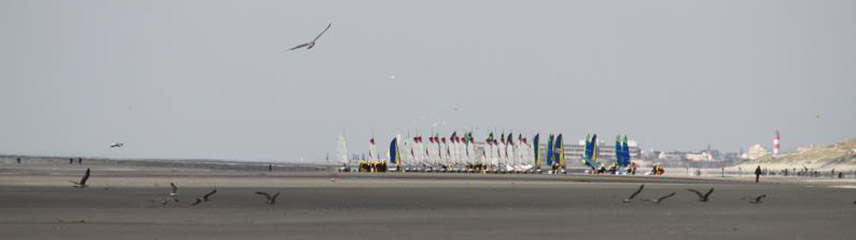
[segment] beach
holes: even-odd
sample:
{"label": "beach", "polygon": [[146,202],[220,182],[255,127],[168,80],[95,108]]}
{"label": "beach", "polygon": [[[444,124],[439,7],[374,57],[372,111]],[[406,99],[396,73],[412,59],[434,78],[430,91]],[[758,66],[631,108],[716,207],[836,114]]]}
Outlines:
{"label": "beach", "polygon": [[[5,239],[402,239],[720,239],[850,239],[856,232],[851,223],[856,217],[856,189],[848,188],[852,182],[834,183],[805,183],[782,181],[755,183],[746,179],[722,178],[692,178],[637,176],[434,174],[398,173],[368,174],[362,173],[214,171],[156,168],[116,170],[115,165],[99,172],[98,166],[65,166],[59,171],[42,166],[3,171],[0,177],[0,229]],[[87,167],[93,170],[88,188],[72,188],[68,180],[77,180]],[[168,197],[170,181],[179,186],[179,202],[163,205],[154,200]],[[702,203],[687,188],[703,191],[715,187],[710,202]],[[275,205],[267,205],[257,191],[281,193]],[[209,201],[195,206],[189,206],[196,198],[216,188],[217,192]],[[641,184],[646,184],[643,191],[632,204],[621,202]],[[677,195],[658,204],[638,200],[658,197],[673,192]],[[741,197],[767,194],[762,204],[752,204]]]}

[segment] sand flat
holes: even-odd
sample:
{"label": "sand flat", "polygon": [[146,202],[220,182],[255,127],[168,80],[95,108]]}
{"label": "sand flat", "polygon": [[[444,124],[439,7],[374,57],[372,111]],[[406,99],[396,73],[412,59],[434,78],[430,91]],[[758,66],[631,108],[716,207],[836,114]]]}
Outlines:
{"label": "sand flat", "polygon": [[[741,180],[573,175],[569,176],[426,174],[242,173],[228,172],[183,174],[170,171],[128,172],[112,171],[100,172],[93,170],[92,187],[85,189],[71,188],[67,181],[78,177],[74,171],[52,174],[33,172],[0,175],[0,229],[5,239],[389,239],[720,239],[850,239],[856,232],[852,225],[856,217],[856,190],[803,184],[775,183],[757,184]],[[628,204],[620,201],[643,182],[647,187],[638,198],[647,198],[677,192],[676,196],[659,205],[638,201]],[[168,196],[170,181],[180,185],[180,203],[164,207],[151,200]],[[710,203],[699,203],[686,188],[706,189],[716,187]],[[282,192],[277,204],[270,208],[255,191]],[[211,201],[194,207],[189,206],[192,200],[215,187],[219,190]],[[751,204],[739,198],[763,193],[769,196],[763,204]]]}

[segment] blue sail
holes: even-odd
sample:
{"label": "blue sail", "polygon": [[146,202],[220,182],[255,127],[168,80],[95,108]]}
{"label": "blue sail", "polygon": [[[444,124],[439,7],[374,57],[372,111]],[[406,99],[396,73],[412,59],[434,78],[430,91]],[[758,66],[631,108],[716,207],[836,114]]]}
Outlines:
{"label": "blue sail", "polygon": [[583,157],[584,159],[588,159],[592,156],[593,152],[593,146],[591,143],[591,135],[587,134],[585,142],[585,151]]}
{"label": "blue sail", "polygon": [[630,165],[630,154],[628,144],[627,136],[625,135],[623,140],[622,147],[622,158],[624,162],[623,166],[625,166],[625,167]]}
{"label": "blue sail", "polygon": [[620,134],[616,136],[615,145],[615,152],[616,164],[620,167],[624,167],[623,150],[621,143],[621,139]]}
{"label": "blue sail", "polygon": [[389,149],[390,155],[390,163],[395,165],[397,168],[400,164],[400,155],[397,143],[397,138],[393,138],[391,143],[390,144],[390,151]]}
{"label": "blue sail", "polygon": [[506,140],[508,145],[512,146],[514,145],[513,142],[513,134],[511,133],[510,132],[507,136]]}
{"label": "blue sail", "polygon": [[595,133],[588,142],[587,140],[585,155],[583,156],[583,160],[585,163],[585,165],[596,168],[599,168],[600,166],[597,162],[597,136]]}
{"label": "blue sail", "polygon": [[563,141],[562,134],[559,134],[557,137],[554,148],[555,160],[560,166],[564,167],[565,165],[564,158],[564,154]]}
{"label": "blue sail", "polygon": [[535,168],[536,169],[540,169],[541,165],[540,158],[540,143],[539,138],[540,134],[536,134],[534,137],[532,147],[533,145],[534,153],[534,158],[535,164],[534,162]]}
{"label": "blue sail", "polygon": [[553,150],[554,140],[554,136],[555,135],[551,134],[549,136],[547,145],[545,149],[546,149],[547,161],[548,165],[552,166],[553,162]]}

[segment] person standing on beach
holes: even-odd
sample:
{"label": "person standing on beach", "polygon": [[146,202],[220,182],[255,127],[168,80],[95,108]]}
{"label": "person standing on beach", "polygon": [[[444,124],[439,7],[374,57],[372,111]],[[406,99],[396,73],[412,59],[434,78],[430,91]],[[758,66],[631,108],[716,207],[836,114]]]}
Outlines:
{"label": "person standing on beach", "polygon": [[762,172],[762,169],[761,171],[760,165],[758,166],[757,167],[755,171],[756,179],[756,183],[759,182],[759,178]]}
{"label": "person standing on beach", "polygon": [[17,159],[16,157],[17,163],[18,164],[22,163],[21,162],[21,158],[19,156]]}

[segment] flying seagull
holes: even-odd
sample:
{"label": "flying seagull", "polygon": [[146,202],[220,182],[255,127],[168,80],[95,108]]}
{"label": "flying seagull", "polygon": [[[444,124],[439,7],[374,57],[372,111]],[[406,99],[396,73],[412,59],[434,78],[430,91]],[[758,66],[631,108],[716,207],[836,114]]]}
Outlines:
{"label": "flying seagull", "polygon": [[195,199],[197,201],[190,205],[193,206],[194,206],[203,202],[207,202],[209,197],[217,192],[217,191],[215,188],[214,190],[204,195],[203,197]]}
{"label": "flying seagull", "polygon": [[761,200],[766,197],[766,194],[761,194],[763,195],[755,196],[747,196],[740,199],[742,200],[751,199],[750,203],[757,204],[761,203]]}
{"label": "flying seagull", "polygon": [[318,35],[311,41],[309,42],[298,45],[289,49],[289,51],[294,50],[301,48],[306,47],[307,50],[313,48],[315,45],[317,40],[331,27],[332,23],[329,23],[327,27]]}
{"label": "flying seagull", "polygon": [[677,194],[674,191],[673,193],[663,196],[659,198],[653,199],[655,198],[649,199],[642,199],[645,201],[649,201],[653,203],[658,204],[662,201],[675,195]]}
{"label": "flying seagull", "polygon": [[69,182],[73,183],[75,188],[85,188],[89,186],[86,183],[90,176],[90,170],[88,167],[84,175],[79,182],[69,180]]}
{"label": "flying seagull", "polygon": [[689,191],[693,192],[698,195],[699,199],[697,200],[701,202],[705,202],[709,201],[709,197],[710,195],[714,190],[714,188],[711,188],[708,192],[703,194],[700,192],[696,190],[692,189],[686,189]]}
{"label": "flying seagull", "polygon": [[171,192],[170,193],[170,199],[173,201],[178,203],[179,201],[178,197],[177,199],[178,192],[177,194],[178,189],[176,185],[172,182],[170,184],[172,188]]}
{"label": "flying seagull", "polygon": [[642,184],[638,189],[627,198],[623,200],[624,203],[628,203],[632,202],[633,198],[639,194],[643,190],[644,186],[644,184]]}
{"label": "flying seagull", "polygon": [[116,143],[114,143],[110,144],[110,148],[120,148],[124,146],[124,143],[118,142]]}
{"label": "flying seagull", "polygon": [[262,195],[266,197],[267,201],[266,200],[266,204],[272,205],[275,204],[276,199],[279,195],[279,192],[271,196],[271,195],[265,192],[256,192],[256,194]]}

